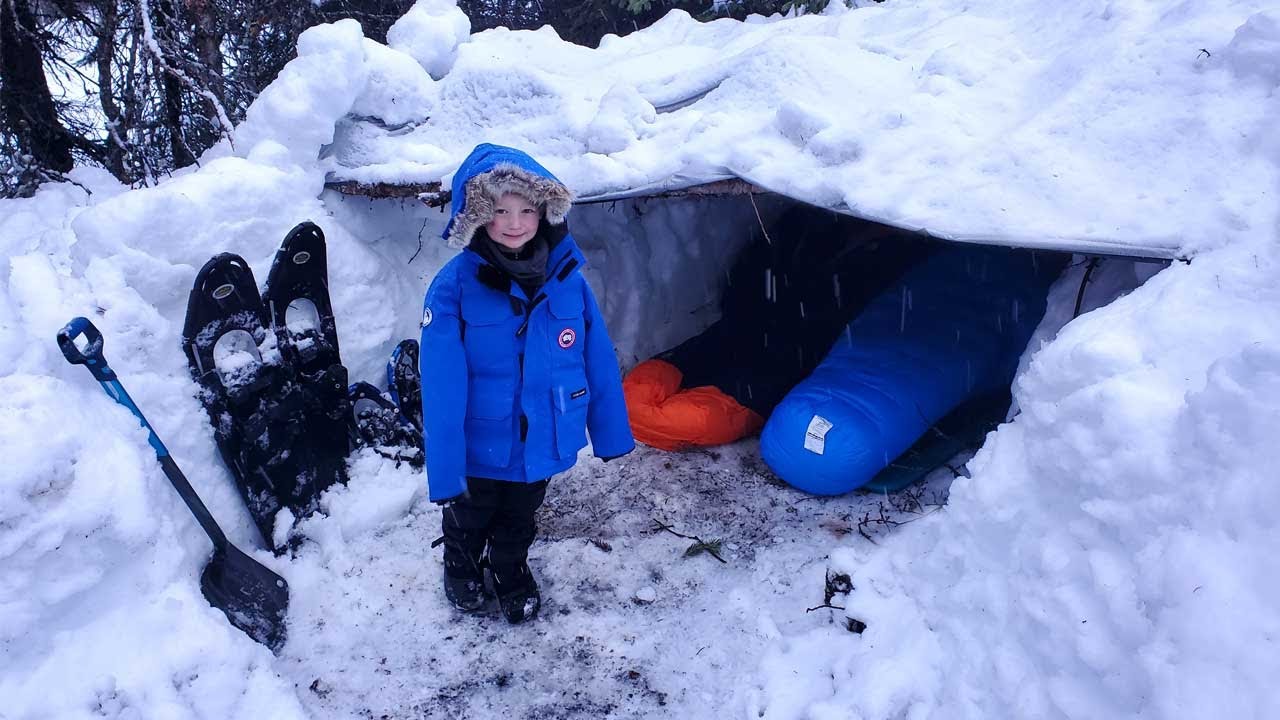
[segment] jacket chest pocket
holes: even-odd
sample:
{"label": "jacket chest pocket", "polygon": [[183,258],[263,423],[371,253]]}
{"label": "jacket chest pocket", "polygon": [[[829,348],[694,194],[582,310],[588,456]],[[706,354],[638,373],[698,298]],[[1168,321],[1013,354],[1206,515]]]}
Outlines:
{"label": "jacket chest pocket", "polygon": [[469,370],[473,381],[479,377],[506,376],[510,378],[513,392],[515,377],[518,373],[517,360],[518,352],[516,332],[522,318],[514,313],[506,296],[494,297],[487,292],[464,298],[461,309],[463,323],[462,340]]}
{"label": "jacket chest pocket", "polygon": [[468,395],[465,425],[466,454],[468,462],[493,467],[506,467],[510,461],[513,442],[514,411],[519,370],[515,333],[519,319],[513,315],[510,305],[505,299],[500,303],[485,295],[465,299],[462,305],[463,341],[468,367]]}

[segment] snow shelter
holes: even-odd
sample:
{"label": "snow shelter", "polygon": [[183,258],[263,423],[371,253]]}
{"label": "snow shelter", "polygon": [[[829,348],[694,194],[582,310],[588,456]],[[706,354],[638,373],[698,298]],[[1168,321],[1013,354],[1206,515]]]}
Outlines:
{"label": "snow shelter", "polygon": [[[975,448],[1010,412],[1010,385],[1024,353],[1046,311],[1050,288],[1076,255],[1166,261],[1161,249],[1057,238],[953,237],[864,217],[846,207],[819,207],[734,176],[699,182],[676,178],[664,185],[577,198],[569,227],[589,258],[585,272],[597,292],[619,351],[633,428],[644,443],[668,450],[730,442],[761,430],[761,455],[775,472],[793,486],[815,494],[834,495],[856,489],[892,491],[919,480],[964,450]],[[403,225],[398,235],[437,238],[450,197],[437,185],[365,184],[335,181],[327,189],[338,196],[329,205],[377,215],[376,226]],[[1089,278],[1081,269],[1080,295]]]}

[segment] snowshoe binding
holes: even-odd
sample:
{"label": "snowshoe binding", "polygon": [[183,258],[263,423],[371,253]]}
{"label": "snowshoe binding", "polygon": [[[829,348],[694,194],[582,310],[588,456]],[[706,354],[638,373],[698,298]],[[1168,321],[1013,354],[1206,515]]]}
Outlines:
{"label": "snowshoe binding", "polygon": [[315,223],[305,222],[293,227],[278,249],[269,273],[262,300],[269,314],[271,325],[280,336],[290,363],[304,374],[322,373],[333,365],[341,363],[336,324],[327,284],[327,250],[323,233]]}
{"label": "snowshoe binding", "polygon": [[422,416],[421,384],[419,366],[419,342],[410,338],[400,342],[393,352],[387,366],[387,386],[393,402],[399,407],[401,415],[420,435],[423,427]]}

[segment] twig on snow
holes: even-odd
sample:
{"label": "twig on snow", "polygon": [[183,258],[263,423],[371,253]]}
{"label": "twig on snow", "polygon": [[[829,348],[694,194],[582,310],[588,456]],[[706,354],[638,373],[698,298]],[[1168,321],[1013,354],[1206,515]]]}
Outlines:
{"label": "twig on snow", "polygon": [[722,563],[727,564],[727,562],[719,553],[721,541],[717,540],[705,541],[698,536],[682,534],[674,530],[672,526],[654,518],[652,532],[664,531],[681,538],[696,541],[685,551],[685,556],[689,557],[706,552]]}

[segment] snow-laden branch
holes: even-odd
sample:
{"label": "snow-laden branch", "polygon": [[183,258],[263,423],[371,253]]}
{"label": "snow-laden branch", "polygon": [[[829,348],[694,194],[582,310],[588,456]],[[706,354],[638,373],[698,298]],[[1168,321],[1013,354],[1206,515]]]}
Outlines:
{"label": "snow-laden branch", "polygon": [[168,63],[155,37],[150,18],[149,0],[139,0],[139,11],[144,29],[144,43],[154,57],[158,65],[166,72],[177,78],[192,90],[210,103],[217,115],[221,132],[234,147],[234,141],[232,137],[233,126],[221,102],[211,91],[197,83],[180,69]]}

